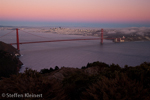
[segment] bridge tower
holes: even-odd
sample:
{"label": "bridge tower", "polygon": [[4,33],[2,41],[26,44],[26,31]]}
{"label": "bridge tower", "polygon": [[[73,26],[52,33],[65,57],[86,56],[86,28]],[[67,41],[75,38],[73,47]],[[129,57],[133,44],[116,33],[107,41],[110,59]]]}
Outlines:
{"label": "bridge tower", "polygon": [[103,29],[101,29],[101,44],[103,44]]}
{"label": "bridge tower", "polygon": [[19,39],[18,28],[16,28],[16,38],[17,46],[17,50],[20,51],[19,44]]}

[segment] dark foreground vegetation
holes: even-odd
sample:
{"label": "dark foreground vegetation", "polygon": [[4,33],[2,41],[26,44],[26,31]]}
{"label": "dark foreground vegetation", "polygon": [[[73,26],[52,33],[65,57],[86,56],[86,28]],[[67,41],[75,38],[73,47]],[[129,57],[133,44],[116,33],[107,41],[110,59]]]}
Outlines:
{"label": "dark foreground vegetation", "polygon": [[23,64],[16,56],[16,54],[20,55],[19,51],[11,45],[9,44],[3,43],[5,42],[0,41],[0,80],[2,76],[3,77],[8,77],[13,74],[17,74],[18,73],[20,69]]}
{"label": "dark foreground vegetation", "polygon": [[[53,69],[54,68],[47,69],[43,69],[39,72],[36,71],[31,69],[26,69],[24,73],[17,73],[14,69],[16,65],[14,64],[15,60],[3,59],[7,56],[2,56],[5,55],[10,55],[5,52],[1,51],[0,54],[0,73],[4,74],[0,74],[2,79],[0,81],[0,99],[13,99],[30,100],[34,99],[45,100],[150,100],[150,63],[145,62],[138,66],[133,67],[125,65],[125,66],[126,67],[122,68],[118,65],[113,64],[109,65],[101,62],[88,63],[87,66],[82,67],[81,69],[75,68],[69,68],[65,67],[59,68],[57,66]],[[16,96],[11,98],[6,96],[2,98],[2,93],[6,93],[13,94],[15,93],[24,95],[25,93],[34,94],[42,94],[42,98],[40,97],[29,97],[24,98]],[[8,66],[13,66],[11,67],[6,67]]]}
{"label": "dark foreground vegetation", "polygon": [[15,74],[17,74],[18,73],[20,69],[23,64],[17,57],[5,51],[1,50],[0,51],[0,80],[2,76],[3,77],[10,77],[10,75]]}

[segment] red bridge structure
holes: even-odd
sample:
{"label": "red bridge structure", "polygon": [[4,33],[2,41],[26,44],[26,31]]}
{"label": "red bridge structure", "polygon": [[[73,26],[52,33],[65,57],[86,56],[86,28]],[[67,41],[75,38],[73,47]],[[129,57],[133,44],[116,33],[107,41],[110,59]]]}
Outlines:
{"label": "red bridge structure", "polygon": [[[111,40],[116,38],[103,38],[103,29],[101,29],[101,35],[99,36],[102,36],[98,38],[94,38],[80,39],[71,39],[57,40],[52,40],[44,41],[40,41],[26,42],[19,42],[19,34],[18,30],[20,29],[16,28],[16,43],[9,43],[12,45],[17,45],[17,50],[20,51],[20,49],[19,45],[21,44],[25,44],[38,43],[51,42],[55,42],[68,41],[74,41],[87,40],[100,40],[101,46],[103,44],[103,40],[106,39],[111,39]],[[12,31],[2,36],[0,36],[0,38],[5,36],[12,32]],[[27,31],[26,33],[28,33]],[[30,32],[29,34],[31,34]],[[34,35],[33,33],[32,35]],[[35,36],[37,36],[36,34]],[[13,31],[14,31],[14,30],[13,29]],[[24,30],[24,32],[25,32],[25,31]]]}
{"label": "red bridge structure", "polygon": [[103,38],[104,40],[103,35],[103,29],[101,29],[101,38],[93,38],[81,39],[71,39],[57,40],[53,40],[45,41],[41,41],[27,42],[19,42],[19,37],[18,28],[16,28],[16,43],[11,43],[11,45],[16,45],[17,43],[17,50],[20,50],[19,44],[25,44],[38,43],[51,42],[55,42],[68,41],[74,41],[87,40],[99,40],[100,39],[101,44],[103,44]]}

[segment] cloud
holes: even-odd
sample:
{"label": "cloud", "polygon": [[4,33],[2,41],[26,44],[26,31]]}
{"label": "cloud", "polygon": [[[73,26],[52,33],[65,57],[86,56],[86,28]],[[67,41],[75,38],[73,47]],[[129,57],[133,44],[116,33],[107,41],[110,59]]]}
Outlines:
{"label": "cloud", "polygon": [[113,29],[107,29],[105,30],[107,34],[119,34],[117,33],[122,34],[134,34],[141,35],[150,34],[150,27],[129,27],[131,28],[127,28]]}

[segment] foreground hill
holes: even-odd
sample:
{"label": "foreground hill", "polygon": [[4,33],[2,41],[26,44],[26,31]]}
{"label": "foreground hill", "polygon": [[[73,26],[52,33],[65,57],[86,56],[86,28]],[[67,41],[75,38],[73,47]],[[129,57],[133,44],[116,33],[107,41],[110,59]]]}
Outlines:
{"label": "foreground hill", "polygon": [[17,74],[18,73],[20,69],[23,64],[23,63],[14,55],[19,54],[19,50],[18,52],[14,47],[10,45],[0,41],[0,80],[2,76],[3,77],[8,77],[13,74]]}
{"label": "foreground hill", "polygon": [[[31,69],[26,69],[24,73],[20,73],[16,75],[12,75],[8,78],[3,78],[0,82],[0,94],[5,93],[10,93],[8,94],[3,94],[0,98],[1,99],[9,98],[10,99],[14,98],[17,99],[32,100],[30,99],[47,100],[128,100],[149,100],[150,98],[150,63],[142,63],[142,64],[138,66],[132,67],[126,65],[124,69],[119,66],[114,64],[110,65],[100,62],[95,62],[93,63],[89,63],[85,66],[80,69],[76,68],[71,68],[63,67],[59,69],[56,65],[55,69],[52,68],[48,69],[43,69],[39,72],[36,71]],[[13,93],[18,93],[16,94]]]}
{"label": "foreground hill", "polygon": [[11,45],[9,44],[3,43],[5,42],[0,41],[0,50],[8,52],[13,55],[18,54],[20,54],[18,50]]}
{"label": "foreground hill", "polygon": [[2,76],[3,77],[8,77],[13,74],[17,74],[18,73],[20,69],[23,64],[16,56],[10,54],[10,53],[0,50],[0,80]]}

